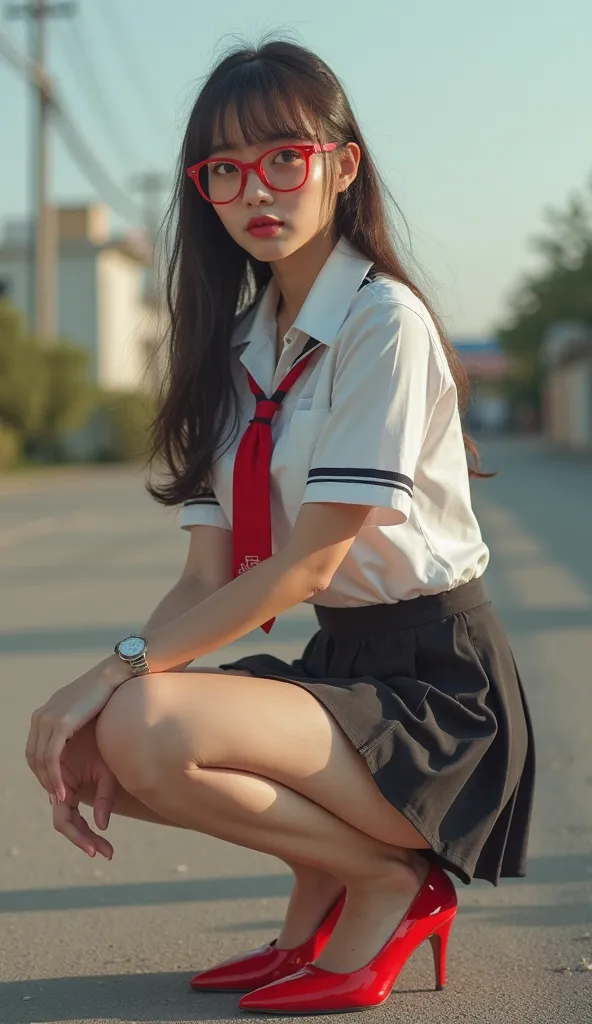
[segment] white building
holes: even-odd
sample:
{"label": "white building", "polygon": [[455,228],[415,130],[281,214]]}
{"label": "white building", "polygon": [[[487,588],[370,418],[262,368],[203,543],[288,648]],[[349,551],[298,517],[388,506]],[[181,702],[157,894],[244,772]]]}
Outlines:
{"label": "white building", "polygon": [[[152,264],[152,252],[142,234],[120,238],[110,237],[108,208],[99,204],[81,207],[62,207],[57,210],[57,226],[59,241],[59,260],[57,272],[57,334],[89,352],[89,373],[95,383],[107,390],[134,390],[146,384],[145,373],[147,356],[153,348],[159,332],[156,311],[145,298],[147,273]],[[29,228],[21,223],[8,225],[0,249],[0,291],[28,317],[31,275],[30,251],[27,236]]]}
{"label": "white building", "polygon": [[544,394],[544,427],[547,438],[555,447],[588,454],[592,453],[592,332],[587,324],[575,321],[564,321],[556,324],[546,332],[543,342],[542,353],[546,370]]}

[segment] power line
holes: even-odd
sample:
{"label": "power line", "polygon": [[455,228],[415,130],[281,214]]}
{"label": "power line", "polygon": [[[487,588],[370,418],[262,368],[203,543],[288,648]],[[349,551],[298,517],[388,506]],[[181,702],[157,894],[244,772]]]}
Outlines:
{"label": "power line", "polygon": [[135,176],[130,185],[143,197],[144,223],[150,244],[154,246],[156,242],[161,216],[161,209],[159,198],[164,190],[168,188],[169,180],[167,175],[157,172],[148,172]]}
{"label": "power line", "polygon": [[140,208],[124,189],[115,181],[99,160],[85,139],[55,85],[44,70],[12,43],[4,33],[0,32],[0,53],[12,66],[40,88],[44,89],[50,101],[55,121],[79,167],[100,194],[108,198],[110,204],[126,221],[136,224],[142,223],[142,212]]}
{"label": "power line", "polygon": [[134,83],[149,125],[153,130],[155,119],[159,112],[157,103],[148,79],[137,56],[135,45],[128,32],[124,19],[120,17],[120,12],[111,0],[102,0],[97,6],[107,25],[120,55],[124,68]]}
{"label": "power line", "polygon": [[79,86],[85,93],[90,106],[98,116],[105,132],[109,136],[111,143],[118,155],[122,155],[129,168],[133,167],[136,158],[129,146],[129,137],[116,119],[105,97],[105,93],[95,69],[92,55],[80,26],[80,22],[78,18],[68,22],[67,33],[60,33],[59,37],[67,46],[69,53],[69,63]]}
{"label": "power line", "polygon": [[[124,132],[120,121],[114,120],[113,113],[105,97],[104,87],[96,73],[94,58],[84,33],[81,28],[81,22],[78,18],[67,26],[72,31],[68,38],[74,42],[74,61],[81,74],[76,76],[82,82],[82,86],[96,111],[100,111],[101,119],[117,149],[127,158],[128,165],[133,166],[137,161],[137,155],[130,152],[129,139]],[[131,187],[142,196],[142,208],[144,212],[144,224],[149,240],[153,244],[156,239],[161,213],[159,198],[168,185],[168,175],[154,171],[147,171],[135,176],[130,182]],[[118,20],[116,36],[119,42],[126,42]],[[141,73],[136,70],[136,78],[140,81]],[[126,67],[130,65],[128,56]],[[146,96],[143,89],[141,95]]]}
{"label": "power line", "polygon": [[135,202],[111,176],[96,156],[63,103],[62,99],[56,96],[54,90],[54,110],[56,127],[60,132],[80,168],[99,193],[105,197],[113,208],[128,222],[137,224],[142,222],[142,211]]}

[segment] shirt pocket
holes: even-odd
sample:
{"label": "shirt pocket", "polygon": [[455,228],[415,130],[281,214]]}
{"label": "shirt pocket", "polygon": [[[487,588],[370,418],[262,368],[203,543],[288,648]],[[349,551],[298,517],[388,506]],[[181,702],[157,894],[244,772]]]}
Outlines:
{"label": "shirt pocket", "polygon": [[312,407],[309,399],[303,399],[298,404],[291,417],[289,434],[290,442],[300,448],[307,449],[315,446],[330,412],[329,408]]}

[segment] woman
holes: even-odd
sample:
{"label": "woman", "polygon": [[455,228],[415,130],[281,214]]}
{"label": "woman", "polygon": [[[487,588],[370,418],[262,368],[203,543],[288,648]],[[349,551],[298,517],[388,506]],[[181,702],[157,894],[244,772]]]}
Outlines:
{"label": "woman", "polygon": [[[153,455],[168,467],[168,478],[148,491],[164,505],[184,504],[182,526],[191,534],[186,567],[137,638],[119,641],[113,655],[55,694],[32,718],[26,758],[53,803],[54,826],[85,852],[111,857],[112,846],[79,816],[79,803],[91,804],[100,831],[114,813],[202,832],[276,856],[291,866],[296,880],[284,926],[276,942],[200,974],[191,982],[197,989],[247,990],[240,1007],[290,1015],[376,1006],[387,997],[406,958],[427,938],[434,948],[437,988],[444,984],[446,942],[456,910],[456,892],[445,869],[464,881],[523,875],[534,771],[529,717],[509,645],[485,595],[481,579],[489,557],[471,507],[458,398],[466,383],[451,346],[394,252],[378,175],[342,87],[328,67],[307,50],[282,41],[235,51],[216,66],[197,99],[186,130],[176,191],[176,237],[169,275],[171,326],[168,377],[154,432]],[[213,669],[187,669],[188,664],[260,626],[268,633],[277,615],[305,600],[313,604],[321,628],[292,665],[262,653]]]}

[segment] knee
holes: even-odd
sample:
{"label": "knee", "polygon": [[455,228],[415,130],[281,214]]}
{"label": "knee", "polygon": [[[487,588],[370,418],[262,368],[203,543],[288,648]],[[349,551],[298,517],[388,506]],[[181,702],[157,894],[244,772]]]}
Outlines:
{"label": "knee", "polygon": [[159,717],[157,692],[152,677],[138,677],[130,680],[119,686],[97,719],[96,730],[97,744],[101,755],[120,783],[129,793],[137,795],[154,787],[158,773],[158,760],[155,756],[154,727],[158,722]]}

